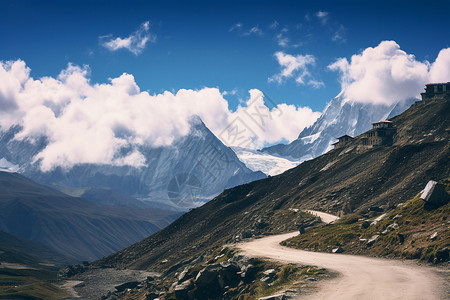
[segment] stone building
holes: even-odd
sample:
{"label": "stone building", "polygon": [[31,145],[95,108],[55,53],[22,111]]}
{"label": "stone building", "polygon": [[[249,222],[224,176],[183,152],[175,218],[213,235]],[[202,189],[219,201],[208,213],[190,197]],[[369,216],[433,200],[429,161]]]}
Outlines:
{"label": "stone building", "polygon": [[450,99],[450,82],[445,82],[447,83],[432,83],[426,84],[425,91],[424,93],[421,93],[422,99],[424,101],[436,100],[443,99],[447,98]]}
{"label": "stone building", "polygon": [[393,123],[387,120],[383,120],[372,124],[373,128],[370,130],[362,134],[361,143],[364,146],[370,147],[382,145],[392,145],[393,141],[393,138],[396,133],[396,129]]}
{"label": "stone building", "polygon": [[333,148],[336,149],[344,147],[354,139],[354,138],[348,135],[343,135],[345,136],[338,137],[338,142],[331,144],[335,147]]}

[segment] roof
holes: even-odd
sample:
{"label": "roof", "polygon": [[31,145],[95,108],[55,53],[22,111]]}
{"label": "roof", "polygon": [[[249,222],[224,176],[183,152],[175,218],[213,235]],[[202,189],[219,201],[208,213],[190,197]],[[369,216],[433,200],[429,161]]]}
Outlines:
{"label": "roof", "polygon": [[354,138],[348,135],[343,135],[343,136],[336,138],[338,139],[345,138],[343,137],[348,137],[352,139]]}
{"label": "roof", "polygon": [[382,120],[374,123],[371,124],[385,123],[394,123],[392,121],[386,120]]}
{"label": "roof", "polygon": [[450,84],[450,82],[444,82],[442,83],[430,83],[426,84],[426,86],[435,85]]}

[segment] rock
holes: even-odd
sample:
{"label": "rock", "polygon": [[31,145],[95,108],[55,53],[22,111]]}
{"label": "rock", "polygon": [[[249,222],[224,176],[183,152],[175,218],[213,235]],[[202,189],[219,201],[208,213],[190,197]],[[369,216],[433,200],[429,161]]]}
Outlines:
{"label": "rock", "polygon": [[218,269],[217,266],[212,265],[214,266],[207,266],[200,271],[197,275],[195,279],[195,283],[200,287],[204,287],[207,286],[217,280],[218,273]]}
{"label": "rock", "polygon": [[438,233],[437,232],[433,233],[430,237],[430,239],[434,241],[438,236]]}
{"label": "rock", "polygon": [[304,234],[305,232],[305,230],[303,226],[298,226],[298,230],[300,234]]}
{"label": "rock", "polygon": [[385,213],[381,215],[371,222],[373,223],[369,224],[372,226],[375,225],[386,217],[387,214]]}
{"label": "rock", "polygon": [[188,292],[194,288],[194,284],[192,279],[189,279],[175,286],[174,291],[177,300],[178,299],[188,299],[189,297]]}
{"label": "rock", "polygon": [[445,248],[438,249],[435,254],[434,263],[444,262],[449,260],[450,247],[443,247]]}
{"label": "rock", "polygon": [[399,225],[398,224],[394,222],[393,224],[388,225],[384,231],[383,230],[382,235],[384,235],[399,228]]}
{"label": "rock", "polygon": [[443,205],[449,202],[450,200],[450,196],[445,190],[445,186],[442,184],[435,182],[437,181],[430,180],[425,187],[420,197],[423,200],[434,205],[438,206]]}
{"label": "rock", "polygon": [[392,218],[395,220],[403,217],[403,215],[401,214],[397,214]]}
{"label": "rock", "polygon": [[221,279],[223,282],[223,286],[233,286],[237,285],[240,280],[240,276],[237,274],[240,270],[236,263],[221,263],[221,268],[217,271],[219,271],[219,275]]}
{"label": "rock", "polygon": [[341,247],[336,247],[338,248],[334,248],[332,251],[332,253],[342,253],[343,252],[343,248]]}
{"label": "rock", "polygon": [[276,270],[274,269],[269,269],[265,271],[264,270],[263,274],[269,276],[274,276],[276,274]]}
{"label": "rock", "polygon": [[379,235],[373,235],[367,242],[367,246],[372,246],[374,243],[379,237]]}
{"label": "rock", "polygon": [[190,269],[191,268],[187,267],[179,274],[178,278],[178,282],[180,283],[185,281],[190,278],[188,278],[188,273]]}
{"label": "rock", "polygon": [[115,289],[119,292],[121,292],[127,289],[132,289],[138,286],[141,283],[138,281],[130,281],[132,282],[127,282],[117,286],[115,286]]}
{"label": "rock", "polygon": [[246,282],[252,280],[256,273],[257,273],[257,269],[254,265],[250,264],[246,266],[244,266],[242,267],[240,272],[237,273],[241,275],[239,276],[246,281]]}
{"label": "rock", "polygon": [[275,295],[264,297],[259,298],[259,300],[282,300],[286,299],[286,296],[282,294],[278,294],[276,295]]}

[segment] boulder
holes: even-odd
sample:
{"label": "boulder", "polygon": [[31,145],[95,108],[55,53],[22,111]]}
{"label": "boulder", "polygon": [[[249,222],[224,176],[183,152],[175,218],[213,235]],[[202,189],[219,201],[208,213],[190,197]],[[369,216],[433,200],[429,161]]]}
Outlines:
{"label": "boulder", "polygon": [[399,228],[399,225],[395,222],[392,224],[388,225],[384,231],[383,230],[382,235],[388,234],[390,232],[395,230]]}
{"label": "boulder", "polygon": [[450,200],[450,196],[445,190],[445,186],[442,184],[435,182],[437,181],[430,180],[425,187],[420,197],[423,200],[434,205],[439,206],[443,205],[449,202]]}
{"label": "boulder", "polygon": [[205,287],[216,281],[219,274],[217,265],[210,265],[212,266],[207,266],[200,271],[197,275],[195,279],[195,283],[200,287]]}
{"label": "boulder", "polygon": [[381,215],[374,220],[372,221],[370,225],[373,226],[375,225],[386,217],[388,215],[385,213]]}
{"label": "boulder", "polygon": [[189,279],[175,286],[174,291],[177,300],[178,299],[189,299],[189,295],[188,292],[194,288],[194,284],[192,279]]}
{"label": "boulder", "polygon": [[339,247],[332,249],[332,253],[342,253],[344,251],[342,247]]}
{"label": "boulder", "polygon": [[436,238],[437,240],[438,235],[437,231],[436,233],[435,231],[430,237],[430,239],[434,241]]}
{"label": "boulder", "polygon": [[277,273],[275,269],[269,269],[265,271],[264,270],[263,274],[270,277],[275,275]]}
{"label": "boulder", "polygon": [[221,263],[221,267],[219,270],[218,269],[220,278],[223,282],[222,286],[234,286],[238,284],[240,280],[240,275],[239,277],[238,273],[240,270],[236,263],[233,263],[227,262],[225,263]]}
{"label": "boulder", "polygon": [[379,237],[379,235],[373,235],[367,242],[367,246],[372,246],[374,243]]}

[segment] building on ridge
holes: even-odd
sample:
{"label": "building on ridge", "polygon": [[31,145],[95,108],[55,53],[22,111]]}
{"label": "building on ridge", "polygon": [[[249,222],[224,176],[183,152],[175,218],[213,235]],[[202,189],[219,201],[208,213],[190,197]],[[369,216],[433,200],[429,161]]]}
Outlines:
{"label": "building on ridge", "polygon": [[337,142],[332,144],[334,147],[334,149],[336,149],[344,147],[354,139],[354,138],[348,135],[344,135],[342,136],[337,138],[338,140]]}
{"label": "building on ridge", "polygon": [[446,99],[446,98],[450,99],[450,82],[445,82],[447,83],[432,83],[426,84],[425,91],[424,93],[421,93],[422,99],[424,101],[429,101],[433,100]]}
{"label": "building on ridge", "polygon": [[393,141],[393,138],[396,133],[396,129],[392,121],[384,120],[372,124],[372,129],[362,134],[361,143],[364,146],[370,147],[384,145],[392,145]]}

